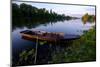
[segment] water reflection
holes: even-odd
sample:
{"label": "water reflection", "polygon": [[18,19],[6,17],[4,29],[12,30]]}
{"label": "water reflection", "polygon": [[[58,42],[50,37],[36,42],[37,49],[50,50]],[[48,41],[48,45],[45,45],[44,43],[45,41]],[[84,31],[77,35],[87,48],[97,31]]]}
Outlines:
{"label": "water reflection", "polygon": [[[12,28],[13,26],[12,30],[16,29],[17,28],[21,28],[25,27],[30,28],[28,29],[34,28],[40,25],[48,25],[46,24],[51,23],[52,24],[57,22],[58,21],[63,21],[61,22],[65,21],[63,19],[61,20],[56,19],[54,20],[45,20],[47,19],[43,20],[32,20],[26,19],[28,20],[25,19],[23,19],[19,21],[17,20],[18,21],[13,21]],[[68,20],[69,20],[69,19],[68,18]]]}

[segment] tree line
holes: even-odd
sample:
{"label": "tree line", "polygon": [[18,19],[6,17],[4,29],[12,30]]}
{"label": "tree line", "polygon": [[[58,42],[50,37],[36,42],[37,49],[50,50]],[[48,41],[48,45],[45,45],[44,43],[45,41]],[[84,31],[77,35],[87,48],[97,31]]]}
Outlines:
{"label": "tree line", "polygon": [[96,20],[96,16],[94,15],[90,15],[87,13],[82,16],[82,20],[84,23],[89,22],[95,22]]}
{"label": "tree line", "polygon": [[72,18],[73,17],[67,16],[66,16],[63,14],[57,14],[56,12],[52,11],[52,8],[50,11],[45,9],[46,8],[38,8],[34,6],[23,3],[19,5],[15,3],[12,3],[12,16],[13,22],[16,21],[20,20],[18,21],[28,20],[44,20],[48,21],[59,20],[68,20]]}

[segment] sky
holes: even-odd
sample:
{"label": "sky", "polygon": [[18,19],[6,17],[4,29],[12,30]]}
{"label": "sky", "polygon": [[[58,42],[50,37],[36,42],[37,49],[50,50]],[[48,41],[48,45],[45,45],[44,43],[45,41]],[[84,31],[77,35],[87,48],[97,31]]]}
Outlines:
{"label": "sky", "polygon": [[19,5],[22,3],[29,4],[38,8],[46,8],[48,10],[53,9],[51,10],[59,14],[72,15],[84,15],[86,13],[95,15],[95,6],[86,6],[80,5],[82,6],[78,5],[73,5],[65,4],[67,5],[61,4],[56,4],[52,3],[54,4],[46,3],[42,3],[28,2],[20,2],[16,1],[18,2],[14,1],[13,2],[13,3],[17,3]]}

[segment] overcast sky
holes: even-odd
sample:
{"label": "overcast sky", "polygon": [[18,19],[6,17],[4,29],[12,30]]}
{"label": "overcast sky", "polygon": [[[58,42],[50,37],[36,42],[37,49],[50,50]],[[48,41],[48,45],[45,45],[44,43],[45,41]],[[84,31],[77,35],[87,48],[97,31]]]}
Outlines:
{"label": "overcast sky", "polygon": [[95,6],[87,6],[73,5],[69,5],[65,4],[67,5],[61,4],[55,4],[41,3],[27,2],[19,2],[13,1],[13,3],[17,3],[18,5],[22,3],[24,3],[29,4],[38,8],[46,8],[48,10],[52,9],[54,12],[61,14],[69,15],[73,14],[77,15],[76,14],[82,15],[86,13],[93,14],[95,15]]}

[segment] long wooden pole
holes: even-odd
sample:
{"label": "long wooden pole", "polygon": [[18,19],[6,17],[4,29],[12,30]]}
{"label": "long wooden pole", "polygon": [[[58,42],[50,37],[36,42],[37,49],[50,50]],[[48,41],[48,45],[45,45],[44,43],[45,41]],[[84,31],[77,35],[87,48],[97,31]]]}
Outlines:
{"label": "long wooden pole", "polygon": [[36,46],[35,57],[34,64],[36,64],[37,60],[36,62],[37,58],[37,54],[38,44],[38,35],[36,41]]}

